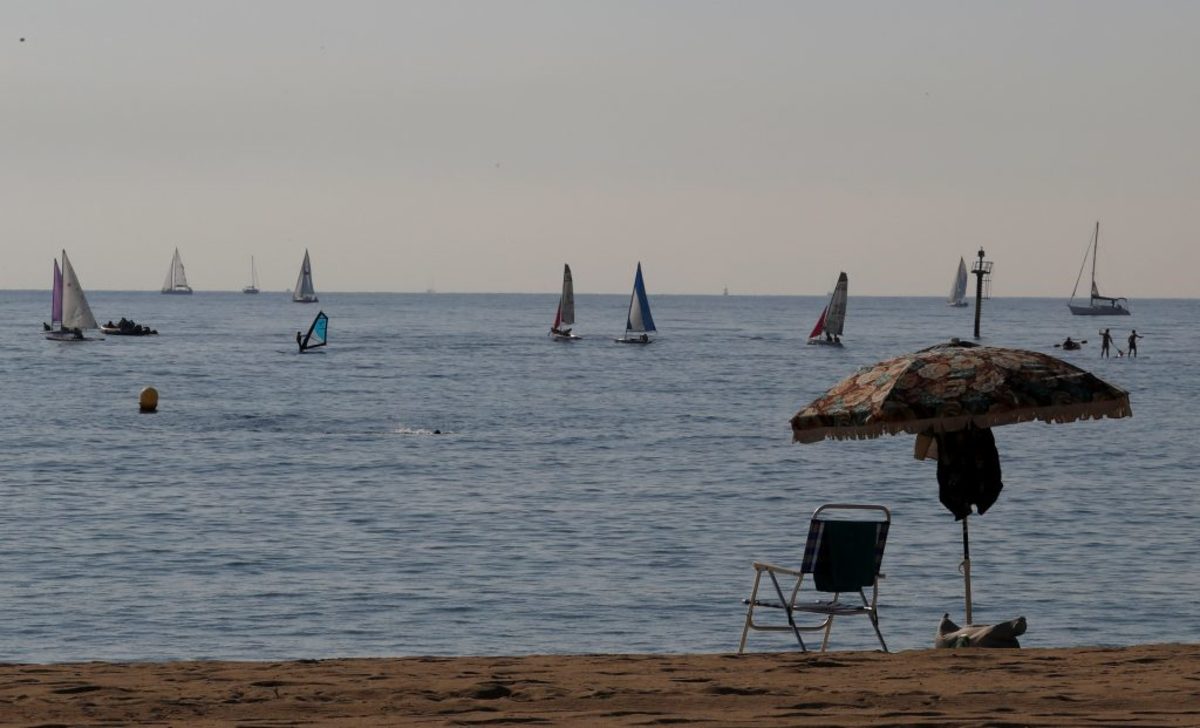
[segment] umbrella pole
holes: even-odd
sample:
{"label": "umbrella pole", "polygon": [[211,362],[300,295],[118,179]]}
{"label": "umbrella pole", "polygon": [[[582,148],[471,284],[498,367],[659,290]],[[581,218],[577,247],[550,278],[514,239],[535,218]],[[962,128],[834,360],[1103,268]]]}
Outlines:
{"label": "umbrella pole", "polygon": [[960,570],[964,576],[965,594],[965,609],[966,625],[973,625],[971,584],[970,571],[969,542],[968,529],[968,517],[962,518],[963,554],[963,560],[960,565]]}

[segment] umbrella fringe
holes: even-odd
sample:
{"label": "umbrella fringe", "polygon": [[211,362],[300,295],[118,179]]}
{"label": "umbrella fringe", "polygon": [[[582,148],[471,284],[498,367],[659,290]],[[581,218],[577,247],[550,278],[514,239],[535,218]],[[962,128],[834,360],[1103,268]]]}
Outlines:
{"label": "umbrella fringe", "polygon": [[797,429],[795,422],[799,417],[793,419],[793,442],[811,443],[826,439],[846,440],[863,439],[874,439],[886,434],[918,434],[932,432],[954,432],[970,425],[983,428],[1038,420],[1049,423],[1058,423],[1107,417],[1117,418],[1130,416],[1132,412],[1128,396],[1119,399],[1102,402],[1089,402],[1058,406],[1048,415],[1044,408],[1032,407],[1027,409],[1007,411],[1002,413],[933,418],[895,423],[868,423],[856,426],[840,425],[809,429]]}

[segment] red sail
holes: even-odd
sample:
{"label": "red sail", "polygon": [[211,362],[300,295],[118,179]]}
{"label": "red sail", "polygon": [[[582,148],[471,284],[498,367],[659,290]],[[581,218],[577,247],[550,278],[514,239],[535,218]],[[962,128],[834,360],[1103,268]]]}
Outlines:
{"label": "red sail", "polygon": [[820,336],[823,330],[828,309],[827,305],[823,310],[813,329],[809,335],[809,338],[816,338]]}

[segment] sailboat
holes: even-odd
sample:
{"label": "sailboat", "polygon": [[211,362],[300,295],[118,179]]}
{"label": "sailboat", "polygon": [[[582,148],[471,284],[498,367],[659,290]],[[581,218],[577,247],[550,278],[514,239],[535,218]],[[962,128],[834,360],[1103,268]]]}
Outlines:
{"label": "sailboat", "polygon": [[958,307],[966,307],[968,304],[965,299],[967,291],[968,274],[964,259],[960,255],[960,262],[955,275],[947,302],[947,306]]}
{"label": "sailboat", "polygon": [[165,280],[161,292],[164,294],[189,295],[193,293],[192,288],[188,285],[178,248],[176,248]]}
{"label": "sailboat", "polygon": [[319,311],[306,333],[302,335],[298,330],[296,334],[296,339],[301,353],[307,350],[325,346],[327,343],[327,337],[328,317],[323,311]]}
{"label": "sailboat", "polygon": [[245,286],[241,291],[245,294],[257,294],[260,292],[258,286],[258,281],[254,259],[253,255],[251,258],[251,281],[249,285]]}
{"label": "sailboat", "polygon": [[652,343],[649,334],[656,331],[645,289],[640,261],[637,266],[627,317],[626,331],[623,337],[614,340],[619,343],[642,344]]}
{"label": "sailboat", "polygon": [[840,340],[843,330],[846,311],[848,284],[848,278],[845,272],[841,272],[829,302],[822,311],[814,327],[810,333],[807,343],[811,345],[820,345],[843,346]]}
{"label": "sailboat", "polygon": [[572,341],[581,338],[571,332],[571,326],[575,323],[574,306],[573,279],[569,265],[564,264],[562,291],[556,312],[554,321],[550,330],[549,334],[555,341]]}
{"label": "sailboat", "polygon": [[[1092,239],[1087,250],[1068,305],[1072,315],[1130,315],[1127,299],[1121,297],[1108,297],[1100,295],[1095,277],[1098,242],[1099,221],[1097,221]],[[1089,305],[1075,304],[1074,300],[1089,254],[1092,260],[1090,298]]]}
{"label": "sailboat", "polygon": [[297,281],[293,292],[292,301],[302,303],[308,303],[319,302],[313,285],[310,260],[308,251],[306,250]]}
{"label": "sailboat", "polygon": [[51,325],[44,325],[47,339],[62,341],[75,341],[88,340],[83,331],[90,329],[99,329],[98,324],[91,310],[77,276],[64,250],[62,254],[62,268],[55,260],[53,272]]}

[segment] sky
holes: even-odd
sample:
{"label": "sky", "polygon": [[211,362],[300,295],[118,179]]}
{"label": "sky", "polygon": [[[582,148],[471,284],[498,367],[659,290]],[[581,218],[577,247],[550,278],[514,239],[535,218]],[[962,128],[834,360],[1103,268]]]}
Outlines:
{"label": "sky", "polygon": [[650,293],[822,295],[847,271],[852,295],[946,295],[958,260],[984,248],[994,267],[995,296],[1069,296],[1098,219],[1100,227],[1099,285],[1106,295],[1197,298],[1200,179],[1200,3],[1148,1],[854,2],[656,0],[336,1],[286,0],[109,1],[7,0],[0,4],[0,289],[49,289],[53,257],[66,249],[85,289],[153,290],[161,286],[176,246],[196,290],[236,290],[247,283],[253,254],[264,290],[291,289],[305,250],[310,251],[317,291],[553,292],[560,287],[562,263],[571,263],[577,293],[627,293],[640,260]]}

